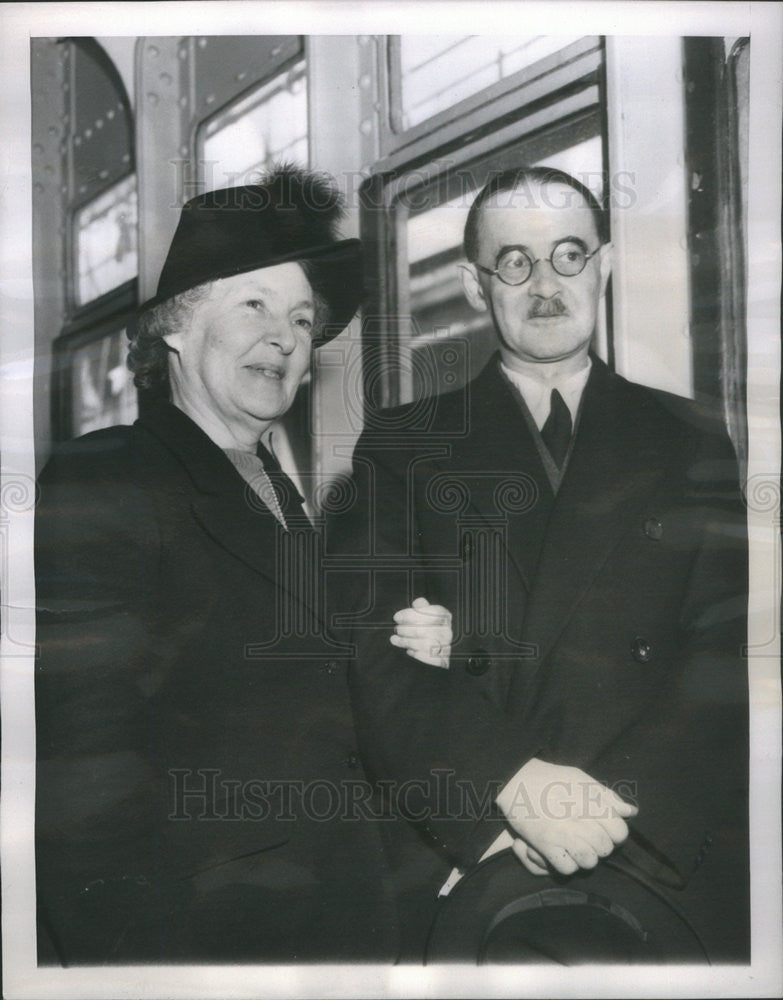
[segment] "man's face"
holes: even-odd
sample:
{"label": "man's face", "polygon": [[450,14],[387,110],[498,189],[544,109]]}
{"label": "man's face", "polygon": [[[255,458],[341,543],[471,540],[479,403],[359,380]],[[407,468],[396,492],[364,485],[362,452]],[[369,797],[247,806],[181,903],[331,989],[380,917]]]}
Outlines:
{"label": "man's face", "polygon": [[490,309],[500,341],[503,360],[512,367],[515,360],[536,363],[551,363],[586,356],[596,322],[598,305],[610,273],[609,246],[605,245],[589,260],[581,274],[564,277],[555,271],[549,259],[553,249],[563,240],[572,240],[582,244],[588,253],[598,250],[599,242],[593,213],[579,192],[562,183],[547,183],[544,188],[535,183],[513,191],[500,192],[485,202],[479,221],[479,251],[477,263],[493,271],[501,253],[510,247],[521,247],[535,264],[528,281],[515,287],[503,283],[497,275],[489,275],[470,265],[464,268],[463,285],[469,301],[478,311]]}
{"label": "man's face", "polygon": [[258,434],[289,409],[310,362],[311,340],[315,317],[315,303],[312,289],[300,265],[296,263],[283,263],[223,279],[212,285],[205,300],[197,304],[189,328],[165,339],[179,354],[171,370],[175,397],[185,403],[187,410],[230,428],[243,428]]}

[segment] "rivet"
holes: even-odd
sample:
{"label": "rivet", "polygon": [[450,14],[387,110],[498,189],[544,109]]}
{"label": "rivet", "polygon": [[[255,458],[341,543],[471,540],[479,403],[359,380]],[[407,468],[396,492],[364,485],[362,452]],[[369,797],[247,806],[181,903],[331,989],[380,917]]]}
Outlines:
{"label": "rivet", "polygon": [[149,45],[147,50],[150,57],[154,58],[158,56],[160,49],[155,45]]}
{"label": "rivet", "polygon": [[198,39],[198,44],[199,48],[204,49],[207,47],[208,40],[204,37],[202,37]]}
{"label": "rivet", "polygon": [[91,128],[86,128],[84,134],[86,139],[90,139],[91,138],[93,133]]}
{"label": "rivet", "polygon": [[80,185],[79,188],[79,192],[82,193],[86,193],[87,188],[86,185]]}
{"label": "rivet", "polygon": [[183,107],[187,106],[188,101],[187,97],[183,95],[183,96],[180,97],[179,102],[178,102],[181,107]]}
{"label": "rivet", "polygon": [[149,92],[147,95],[147,99],[150,104],[155,106],[159,103],[159,99],[158,95],[154,92]]}
{"label": "rivet", "polygon": [[357,40],[359,45],[364,46],[368,44],[370,39],[368,35],[359,35]]}
{"label": "rivet", "polygon": [[80,146],[81,144],[81,138],[78,134],[77,136],[75,136],[73,141],[75,146]]}
{"label": "rivet", "polygon": [[66,184],[62,185],[61,184],[60,191],[63,195],[68,193],[68,188]]}
{"label": "rivet", "polygon": [[46,164],[44,168],[45,172],[51,176],[54,172],[54,167],[50,164]]}
{"label": "rivet", "polygon": [[382,109],[382,105],[380,101],[377,101],[373,103],[373,107],[376,111],[380,112]]}
{"label": "rivet", "polygon": [[33,152],[40,156],[44,151],[43,146],[39,143],[35,143],[33,146]]}
{"label": "rivet", "polygon": [[122,155],[122,163],[126,163],[130,162],[130,154],[126,153]]}
{"label": "rivet", "polygon": [[59,134],[59,131],[57,127],[51,124],[48,128],[48,134],[55,136]]}
{"label": "rivet", "polygon": [[109,171],[105,169],[104,169],[99,172],[99,179],[105,180],[109,175]]}
{"label": "rivet", "polygon": [[368,74],[364,74],[359,78],[359,83],[360,87],[366,89],[370,87],[372,80],[371,76]]}
{"label": "rivet", "polygon": [[240,71],[242,72],[237,73],[235,79],[239,82],[243,81],[246,77],[248,72],[244,71]]}
{"label": "rivet", "polygon": [[96,130],[97,129],[102,129],[104,123],[102,119],[97,119],[95,123]]}
{"label": "rivet", "polygon": [[370,119],[366,119],[361,122],[360,127],[360,131],[363,135],[368,136],[372,134],[373,128],[373,123]]}
{"label": "rivet", "polygon": [[44,190],[44,185],[37,181],[34,185],[34,191],[37,193],[42,193]]}
{"label": "rivet", "polygon": [[188,156],[189,151],[187,145],[182,145],[180,148],[180,154],[184,157]]}
{"label": "rivet", "polygon": [[213,94],[208,94],[205,98],[205,103],[208,105],[214,103],[215,99],[215,95]]}
{"label": "rivet", "polygon": [[113,120],[115,116],[115,113],[113,109],[109,109],[106,113],[106,117],[110,120]]}
{"label": "rivet", "polygon": [[272,48],[271,53],[271,57],[275,57],[280,54],[282,50],[282,46],[278,45],[277,45]]}
{"label": "rivet", "polygon": [[173,81],[172,76],[167,72],[161,73],[159,78],[164,85],[171,85]]}

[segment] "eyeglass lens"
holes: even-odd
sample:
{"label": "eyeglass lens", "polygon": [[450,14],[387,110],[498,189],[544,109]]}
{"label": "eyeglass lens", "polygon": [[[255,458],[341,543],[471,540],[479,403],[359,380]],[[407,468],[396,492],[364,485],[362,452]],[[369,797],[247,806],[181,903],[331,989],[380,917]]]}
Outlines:
{"label": "eyeglass lens", "polygon": [[[590,256],[580,244],[570,241],[565,241],[556,245],[549,259],[554,270],[562,276],[575,276],[583,270]],[[525,251],[517,248],[508,251],[498,260],[496,270],[501,279],[511,284],[519,284],[527,280],[531,274],[534,263]]]}

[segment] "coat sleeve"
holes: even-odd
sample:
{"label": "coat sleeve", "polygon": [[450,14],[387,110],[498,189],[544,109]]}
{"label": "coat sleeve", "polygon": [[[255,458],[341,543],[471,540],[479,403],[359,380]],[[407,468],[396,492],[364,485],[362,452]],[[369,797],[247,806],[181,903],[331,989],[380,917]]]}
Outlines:
{"label": "coat sleeve", "polygon": [[48,464],[40,479],[40,498],[36,517],[37,661],[36,670],[37,781],[36,823],[39,938],[48,938],[61,964],[98,963],[156,956],[158,948],[157,841],[153,760],[148,742],[150,674],[150,607],[154,602],[157,554],[156,525],[148,501],[125,470],[129,440],[116,433],[77,442]]}
{"label": "coat sleeve", "polygon": [[416,596],[428,597],[426,563],[421,551],[410,473],[416,462],[416,448],[391,447],[371,432],[364,432],[355,449],[350,507],[327,522],[327,553],[336,554],[345,569],[339,594],[352,593],[354,608],[351,634],[356,654],[350,678],[353,708],[362,758],[369,773],[382,785],[395,811],[410,820],[455,863],[466,867],[476,861],[504,825],[494,800],[501,788],[537,750],[499,706],[481,695],[466,697],[456,671],[424,665],[390,644],[394,612],[409,605]]}

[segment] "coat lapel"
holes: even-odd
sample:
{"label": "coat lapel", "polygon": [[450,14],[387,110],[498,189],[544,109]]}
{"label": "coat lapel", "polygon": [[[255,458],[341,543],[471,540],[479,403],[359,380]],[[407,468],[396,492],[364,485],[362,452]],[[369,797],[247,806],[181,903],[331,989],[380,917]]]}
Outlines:
{"label": "coat lapel", "polygon": [[[153,405],[139,418],[139,424],[158,439],[178,461],[192,483],[189,500],[190,513],[213,541],[277,587],[285,584],[285,574],[279,573],[287,558],[286,549],[291,541],[280,528],[275,517],[242,479],[222,450],[187,416],[171,404],[160,402]],[[313,533],[302,514],[302,524],[295,519],[292,534]],[[176,490],[179,495],[182,491],[181,484]]]}
{"label": "coat lapel", "polygon": [[466,391],[465,404],[469,422],[466,435],[451,444],[449,457],[431,460],[437,475],[444,476],[444,486],[449,479],[456,479],[465,488],[467,497],[466,516],[478,518],[487,527],[502,525],[505,531],[509,563],[525,588],[529,589],[536,562],[539,544],[549,512],[550,490],[544,469],[517,400],[499,370],[496,355]]}
{"label": "coat lapel", "polygon": [[533,586],[524,631],[524,639],[538,648],[538,663],[543,661],[609,554],[649,496],[654,484],[664,475],[667,462],[650,422],[629,399],[629,386],[623,379],[611,374],[603,363],[593,358],[593,370],[587,385],[580,421],[571,457],[550,517]]}

